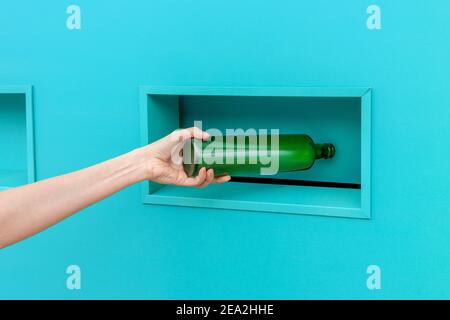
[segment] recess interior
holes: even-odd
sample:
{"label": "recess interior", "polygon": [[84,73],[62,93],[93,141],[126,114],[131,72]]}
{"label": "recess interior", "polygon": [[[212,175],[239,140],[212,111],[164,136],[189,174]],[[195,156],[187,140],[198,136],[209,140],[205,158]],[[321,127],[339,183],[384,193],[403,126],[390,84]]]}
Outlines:
{"label": "recess interior", "polygon": [[219,185],[211,185],[203,189],[159,185],[152,182],[144,182],[142,190],[143,203],[152,204],[243,210],[266,212],[315,215],[370,219],[370,173],[371,89],[363,87],[337,88],[298,87],[290,88],[223,88],[201,87],[166,87],[140,86],[141,125],[141,137],[143,145],[150,143],[178,128],[192,126],[194,120],[202,120],[204,130],[212,127],[221,129],[230,128],[279,128],[280,133],[308,133],[317,142],[332,142],[336,144],[336,157],[330,160],[317,162],[311,170],[291,173],[278,174],[275,178],[284,179],[358,184],[361,188],[326,187],[306,185],[295,185],[235,182]]}
{"label": "recess interior", "polygon": [[34,148],[33,125],[32,90],[32,86],[0,86],[0,149],[1,153],[0,162],[0,190],[18,186],[35,181]]}

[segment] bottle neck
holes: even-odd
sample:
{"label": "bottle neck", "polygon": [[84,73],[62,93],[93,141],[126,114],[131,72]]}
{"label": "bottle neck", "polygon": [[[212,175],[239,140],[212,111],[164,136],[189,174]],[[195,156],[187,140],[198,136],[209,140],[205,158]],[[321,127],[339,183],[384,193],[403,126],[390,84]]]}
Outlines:
{"label": "bottle neck", "polygon": [[328,143],[325,143],[321,144],[315,144],[315,158],[318,159],[327,159],[332,158],[335,154],[335,148],[333,144]]}

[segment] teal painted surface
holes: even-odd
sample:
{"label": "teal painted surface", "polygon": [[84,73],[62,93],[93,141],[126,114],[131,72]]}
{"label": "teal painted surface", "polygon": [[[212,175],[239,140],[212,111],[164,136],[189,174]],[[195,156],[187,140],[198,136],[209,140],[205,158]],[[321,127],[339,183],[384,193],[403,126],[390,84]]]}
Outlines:
{"label": "teal painted surface", "polygon": [[[233,182],[217,188],[207,188],[193,191],[186,188],[163,186],[150,182],[143,183],[143,203],[170,205],[285,213],[318,215],[357,218],[370,218],[370,194],[371,106],[371,88],[342,88],[298,87],[284,88],[268,87],[250,88],[228,87],[164,87],[140,86],[141,118],[141,141],[143,145],[157,140],[171,130],[181,127],[202,126],[202,130],[219,129],[225,135],[227,129],[279,130],[279,134],[294,133],[307,133],[317,142],[332,142],[337,148],[337,154],[333,159],[323,162],[319,161],[308,171],[281,173],[270,177],[284,179],[352,183],[361,184],[361,190],[342,190],[335,188],[328,188],[249,184],[242,185]],[[366,172],[361,172],[363,164]]]}
{"label": "teal painted surface", "polygon": [[[33,84],[37,178],[42,179],[77,169],[120,154],[140,145],[139,85],[245,87],[372,87],[372,219],[366,220],[211,209],[185,208],[142,204],[140,185],[133,186],[34,237],[0,252],[0,298],[396,298],[450,298],[450,228],[449,153],[450,49],[448,19],[450,4],[445,0],[429,2],[393,1],[375,1],[382,8],[382,30],[366,29],[366,8],[373,2],[355,0],[339,1],[179,1],[117,2],[81,0],[82,30],[69,31],[65,26],[66,7],[73,2],[42,2],[16,1],[4,4],[0,13],[0,84]],[[80,265],[82,272],[82,290],[67,291],[65,269],[70,264]],[[372,264],[380,265],[382,272],[382,290],[368,290],[366,268]]]}

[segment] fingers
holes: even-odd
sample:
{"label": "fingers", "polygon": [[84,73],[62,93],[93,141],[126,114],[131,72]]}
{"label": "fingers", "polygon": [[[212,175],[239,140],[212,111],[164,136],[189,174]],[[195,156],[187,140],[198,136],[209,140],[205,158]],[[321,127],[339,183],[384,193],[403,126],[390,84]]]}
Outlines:
{"label": "fingers", "polygon": [[190,127],[192,128],[181,129],[173,131],[170,136],[173,143],[178,143],[183,142],[192,138],[198,139],[201,140],[207,140],[211,137],[208,133],[203,131],[196,127]]}
{"label": "fingers", "polygon": [[205,181],[196,187],[203,188],[207,186],[212,183],[217,183],[219,184],[224,183],[230,181],[231,177],[228,175],[224,175],[217,177],[214,176],[214,170],[212,169],[210,169],[206,171],[206,176]]}
{"label": "fingers", "polygon": [[207,186],[212,183],[224,183],[230,181],[231,177],[229,175],[225,175],[217,177],[214,176],[214,170],[212,169],[208,169],[208,170],[204,167],[202,167],[199,171],[198,175],[195,177],[190,177],[185,179],[181,185],[186,186],[194,186],[199,188],[203,188]]}
{"label": "fingers", "polygon": [[204,183],[206,179],[206,168],[202,167],[199,171],[198,175],[195,177],[189,177],[184,180],[180,185],[185,186],[190,186],[195,187],[193,186],[198,186]]}
{"label": "fingers", "polygon": [[208,140],[210,137],[209,133],[203,131],[196,127],[189,127],[191,128],[184,129],[182,130],[187,130],[185,131],[189,132],[191,138],[193,138],[203,140]]}
{"label": "fingers", "polygon": [[206,177],[205,181],[196,187],[203,188],[207,186],[214,181],[214,173],[213,169],[210,169],[206,171]]}
{"label": "fingers", "polygon": [[230,181],[231,177],[232,176],[227,175],[223,175],[223,176],[216,177],[213,182],[216,183],[224,183]]}

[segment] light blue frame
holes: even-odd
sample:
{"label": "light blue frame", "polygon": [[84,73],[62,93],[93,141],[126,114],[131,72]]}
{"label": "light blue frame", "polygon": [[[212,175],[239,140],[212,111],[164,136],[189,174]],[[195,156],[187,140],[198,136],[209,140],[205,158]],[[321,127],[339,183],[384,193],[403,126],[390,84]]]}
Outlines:
{"label": "light blue frame", "polygon": [[[26,112],[26,123],[27,155],[27,178],[29,184],[36,181],[35,154],[34,129],[34,119],[33,96],[33,90],[32,85],[4,85],[0,87],[0,94],[25,94]],[[12,186],[0,186],[0,190],[8,189]]]}
{"label": "light blue frame", "polygon": [[[361,97],[361,178],[360,207],[340,206],[326,206],[319,203],[315,205],[292,203],[277,203],[269,201],[250,201],[198,198],[194,196],[170,195],[161,195],[157,192],[165,187],[149,182],[144,182],[142,186],[142,203],[151,204],[185,206],[269,212],[316,215],[366,219],[371,219],[371,88],[367,87],[238,87],[184,87],[140,86],[141,132],[141,141],[143,146],[155,140],[174,129],[178,128],[178,112],[172,112],[162,113],[155,108],[156,102],[148,98],[153,95],[165,99],[164,103],[178,104],[178,96],[191,95],[234,96],[320,97]],[[158,119],[153,127],[149,127],[149,119]],[[331,188],[324,188],[322,192],[328,192]]]}

